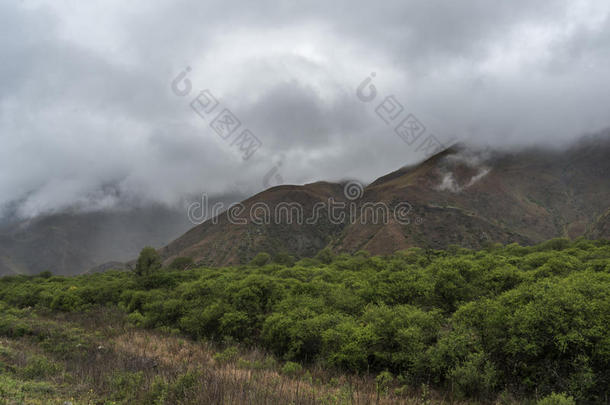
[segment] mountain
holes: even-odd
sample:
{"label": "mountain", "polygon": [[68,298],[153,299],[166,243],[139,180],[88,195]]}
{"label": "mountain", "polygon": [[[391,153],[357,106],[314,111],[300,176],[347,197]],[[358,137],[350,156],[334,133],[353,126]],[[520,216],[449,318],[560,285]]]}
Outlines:
{"label": "mountain", "polygon": [[[319,182],[300,186],[286,185],[270,188],[242,202],[239,215],[230,216],[228,211],[189,230],[192,225],[184,209],[172,209],[160,206],[88,213],[63,213],[41,216],[27,221],[4,218],[0,221],[0,274],[33,274],[48,270],[57,274],[73,274],[124,267],[121,263],[134,258],[144,245],[164,246],[159,250],[166,263],[179,256],[193,257],[198,263],[214,266],[245,263],[262,251],[275,255],[283,253],[299,257],[311,257],[326,246],[337,252],[369,251],[374,254],[386,254],[413,246],[439,248],[455,245],[476,248],[495,242],[531,244],[555,237],[610,238],[610,132],[587,138],[567,149],[553,150],[532,148],[515,151],[479,150],[462,146],[454,146],[416,165],[401,168],[361,188],[354,182]],[[227,205],[236,196],[225,196],[217,200]],[[404,218],[397,218],[396,213],[404,213]],[[171,240],[186,231],[179,239]]]}
{"label": "mountain", "polygon": [[[402,168],[378,179],[359,191],[354,183],[337,183],[319,182],[300,186],[290,185],[273,187],[242,202],[237,211],[224,213],[198,226],[160,250],[166,263],[178,256],[187,256],[207,265],[224,265],[244,263],[263,250],[271,254],[285,253],[299,257],[311,256],[324,247],[340,252],[368,251],[373,254],[387,254],[413,246],[439,248],[455,245],[477,248],[493,243],[507,243],[532,244],[556,237],[574,238],[582,236],[608,239],[610,226],[610,132],[588,137],[566,149],[559,150],[532,148],[515,151],[478,150],[459,145],[444,151],[417,165]],[[295,210],[289,222],[287,215],[287,206]],[[329,211],[328,206],[340,207],[334,212]],[[265,220],[263,213],[271,214],[271,220]],[[315,213],[319,214],[316,220],[308,221]],[[304,219],[299,222],[298,206]],[[351,193],[350,187],[356,187],[356,194]],[[338,222],[341,211],[345,217]]]}
{"label": "mountain", "polygon": [[[325,212],[321,213],[320,218],[312,224],[306,224],[303,217],[300,224],[296,217],[290,224],[288,220],[275,221],[272,214],[269,223],[261,216],[262,224],[258,224],[257,207],[271,207],[273,212],[279,206],[282,218],[286,219],[285,211],[280,208],[287,203],[298,203],[304,214],[314,212],[315,205],[325,203],[331,198],[344,202],[343,185],[325,182],[319,182],[302,186],[289,185],[273,187],[242,202],[244,212],[237,219],[246,221],[246,224],[236,223],[226,212],[218,216],[215,221],[209,220],[191,230],[165,247],[161,249],[162,256],[167,260],[180,256],[194,257],[197,262],[212,265],[239,264],[247,261],[261,251],[276,253],[288,253],[299,256],[312,256],[331,242],[333,236],[338,235],[344,227],[341,223],[333,223]],[[254,220],[248,216],[253,209],[255,214]]]}
{"label": "mountain", "polygon": [[598,220],[594,222],[594,223],[587,234],[587,237],[594,239],[610,239],[610,209],[600,216]]}
{"label": "mountain", "polygon": [[14,221],[0,225],[0,275],[19,274],[36,274],[47,270],[57,274],[71,275],[85,272],[96,266],[102,265],[101,269],[108,267],[118,267],[118,262],[111,266],[104,266],[105,262],[112,260],[128,260],[135,257],[144,245],[162,246],[188,229],[192,224],[188,221],[185,211],[157,206],[153,207],[129,209],[118,211],[79,213],[60,213],[41,216],[30,220]]}

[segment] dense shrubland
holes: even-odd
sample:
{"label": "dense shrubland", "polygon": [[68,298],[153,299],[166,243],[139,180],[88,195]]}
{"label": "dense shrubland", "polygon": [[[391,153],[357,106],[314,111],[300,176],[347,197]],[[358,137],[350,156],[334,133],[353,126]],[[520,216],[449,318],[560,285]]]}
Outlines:
{"label": "dense shrubland", "polygon": [[[492,246],[478,252],[455,247],[444,251],[409,249],[388,257],[371,257],[363,251],[353,255],[336,255],[324,250],[315,258],[296,261],[286,255],[274,259],[260,254],[250,265],[227,268],[193,268],[186,258],[173,268],[159,269],[158,262],[148,250],[137,272],[112,272],[74,277],[60,277],[45,273],[37,277],[15,276],[0,279],[0,300],[7,306],[19,308],[29,307],[69,312],[84,311],[101,306],[118,306],[127,313],[130,322],[144,328],[155,328],[221,344],[262,348],[295,368],[313,364],[352,374],[372,374],[413,387],[431,386],[457,397],[493,400],[503,395],[573,402],[558,394],[565,393],[578,402],[607,402],[610,373],[610,241],[569,241],[558,238],[534,247]],[[7,333],[4,323],[0,323],[0,334]]]}

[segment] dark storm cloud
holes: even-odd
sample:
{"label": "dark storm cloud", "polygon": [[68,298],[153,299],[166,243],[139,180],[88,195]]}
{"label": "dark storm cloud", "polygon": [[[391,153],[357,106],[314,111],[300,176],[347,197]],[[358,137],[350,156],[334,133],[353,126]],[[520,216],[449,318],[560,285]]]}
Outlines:
{"label": "dark storm cloud", "polygon": [[[96,210],[124,204],[155,202],[172,205],[195,193],[252,193],[265,186],[265,175],[278,164],[285,183],[354,177],[368,181],[389,171],[422,158],[422,154],[401,140],[374,112],[377,104],[391,94],[441,140],[455,139],[500,147],[537,143],[557,146],[608,126],[610,39],[609,5],[603,1],[530,1],[492,2],[481,0],[450,2],[437,0],[365,2],[225,1],[93,1],[89,2],[35,0],[0,4],[0,205],[19,206],[18,212],[25,217],[75,206]],[[221,139],[188,105],[202,89],[208,89],[262,141],[262,147],[246,162],[231,143]],[[379,96],[369,106],[356,98],[354,89],[373,71]],[[187,66],[191,66],[192,93],[183,98],[171,93],[170,82]]]}

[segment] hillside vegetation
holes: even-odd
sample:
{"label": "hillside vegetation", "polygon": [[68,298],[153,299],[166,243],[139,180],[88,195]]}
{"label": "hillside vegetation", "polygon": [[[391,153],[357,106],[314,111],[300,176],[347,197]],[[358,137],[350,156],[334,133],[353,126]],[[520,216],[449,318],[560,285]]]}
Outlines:
{"label": "hillside vegetation", "polygon": [[[491,403],[607,403],[610,398],[610,241],[555,239],[533,247],[491,245],[485,249],[474,251],[455,247],[442,251],[413,248],[385,257],[370,257],[366,252],[336,256],[324,249],[313,259],[303,259],[295,263],[291,257],[260,254],[248,265],[238,267],[179,269],[163,268],[149,252],[137,272],[111,272],[73,277],[58,277],[47,273],[35,277],[13,276],[0,279],[0,336],[6,337],[0,352],[0,397],[9,398],[38,376],[54,373],[53,366],[65,373],[58,390],[63,393],[84,386],[92,390],[82,403],[99,403],[90,398],[111,398],[120,403],[378,403],[424,403],[431,400],[447,403],[457,401]],[[246,382],[230,385],[246,395],[229,397],[220,378],[225,363],[235,364],[233,371],[258,369],[260,373],[274,373],[275,377],[247,382],[260,390],[244,389]],[[140,351],[152,338],[162,342],[143,356],[156,364],[154,368],[141,366],[143,353],[132,362],[117,360],[124,351]],[[191,349],[202,345],[219,354],[190,354],[169,368],[180,347]],[[83,370],[84,359],[98,359],[97,369],[108,356],[107,374]],[[21,344],[39,352],[33,363],[15,354]],[[289,390],[262,382],[291,380]],[[213,387],[225,393],[214,397],[197,397]],[[70,363],[70,355],[82,360]],[[112,347],[106,352],[95,347]]]}

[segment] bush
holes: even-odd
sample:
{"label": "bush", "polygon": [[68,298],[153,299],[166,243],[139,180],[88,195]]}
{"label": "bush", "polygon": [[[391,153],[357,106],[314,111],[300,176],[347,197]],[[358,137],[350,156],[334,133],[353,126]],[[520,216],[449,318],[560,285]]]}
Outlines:
{"label": "bush", "polygon": [[572,397],[569,397],[562,393],[559,394],[554,393],[540,400],[535,404],[540,405],[576,405],[576,403]]}
{"label": "bush", "polygon": [[51,394],[55,392],[55,387],[51,384],[47,382],[41,381],[30,381],[24,383],[22,387],[22,391],[27,393],[34,394]]}
{"label": "bush", "polygon": [[169,392],[169,387],[162,377],[156,376],[151,385],[147,393],[145,394],[143,403],[147,404],[158,405],[162,405],[167,403],[168,396]]}
{"label": "bush", "polygon": [[297,363],[288,361],[284,364],[281,369],[281,373],[288,376],[295,376],[301,373],[302,369],[301,365]]}
{"label": "bush", "polygon": [[492,364],[488,361],[483,353],[473,353],[468,356],[466,360],[451,370],[448,374],[451,381],[461,396],[470,397],[476,397],[487,396],[492,393],[497,383],[497,372]]}
{"label": "bush", "polygon": [[71,287],[66,291],[57,292],[50,305],[51,309],[69,312],[83,309],[84,302],[80,295],[74,290],[78,289],[75,287]]}
{"label": "bush", "polygon": [[296,260],[294,257],[285,253],[280,253],[276,255],[275,255],[272,262],[289,267],[291,267],[295,264]]}
{"label": "bush", "polygon": [[42,356],[33,356],[27,360],[27,362],[20,372],[23,377],[27,379],[42,379],[50,377],[62,370],[61,367],[57,364],[50,361],[46,358]]}
{"label": "bush", "polygon": [[393,382],[394,378],[394,376],[390,372],[386,370],[378,374],[375,379],[377,391],[378,394],[383,394],[381,393],[387,394],[389,386]]}
{"label": "bush", "polygon": [[173,384],[169,386],[168,395],[171,399],[170,403],[181,403],[186,397],[187,393],[193,389],[196,385],[197,381],[200,377],[199,373],[191,371],[186,373],[179,376]]}
{"label": "bush", "polygon": [[144,379],[144,374],[142,371],[138,372],[125,372],[121,371],[114,374],[109,377],[109,384],[111,392],[112,392],[111,399],[118,401],[122,401],[122,403],[135,403],[135,399]]}
{"label": "bush", "polygon": [[137,310],[132,313],[128,315],[128,321],[133,324],[137,326],[144,326],[145,324],[145,317]]}
{"label": "bush", "polygon": [[250,264],[252,265],[261,267],[267,264],[271,261],[271,257],[268,253],[262,252],[260,253],[259,253],[251,260]]}
{"label": "bush", "polygon": [[325,248],[321,250],[320,250],[315,257],[318,260],[324,264],[331,264],[334,258],[334,255],[331,249],[329,248]]}
{"label": "bush", "polygon": [[218,353],[213,356],[214,360],[219,363],[222,364],[233,362],[237,359],[238,355],[238,351],[237,347],[233,346],[227,348],[222,352]]}
{"label": "bush", "polygon": [[146,276],[150,275],[161,268],[162,264],[161,259],[157,251],[152,247],[145,247],[141,251],[136,263],[135,273],[140,276]]}
{"label": "bush", "polygon": [[[468,400],[490,401],[504,389],[503,398],[522,397],[527,401],[538,394],[563,391],[580,403],[603,402],[610,382],[610,343],[607,326],[610,322],[610,241],[558,240],[530,248],[512,245],[476,251],[456,248],[445,251],[412,248],[388,257],[372,257],[365,253],[334,255],[326,248],[313,259],[303,259],[293,265],[280,257],[270,266],[268,253],[257,254],[250,266],[163,271],[157,254],[152,247],[142,252],[138,268],[142,274],[119,271],[73,277],[52,276],[48,278],[19,276],[0,278],[0,335],[9,337],[32,336],[42,339],[45,349],[62,356],[69,356],[82,333],[70,330],[67,336],[48,332],[45,324],[23,319],[34,310],[85,311],[96,305],[118,305],[128,313],[128,320],[135,325],[186,334],[195,339],[208,339],[222,344],[255,346],[286,361],[321,365],[354,373],[391,373],[402,376],[398,384],[454,391]],[[237,347],[230,347],[214,357],[220,363],[237,361]],[[137,378],[133,375],[121,375],[114,383],[118,392]],[[157,387],[157,397],[171,402],[170,384]],[[260,361],[248,363],[249,368],[267,367]],[[287,373],[299,372],[290,369],[295,365],[285,365]],[[36,375],[36,366],[32,365],[29,373]]]}

